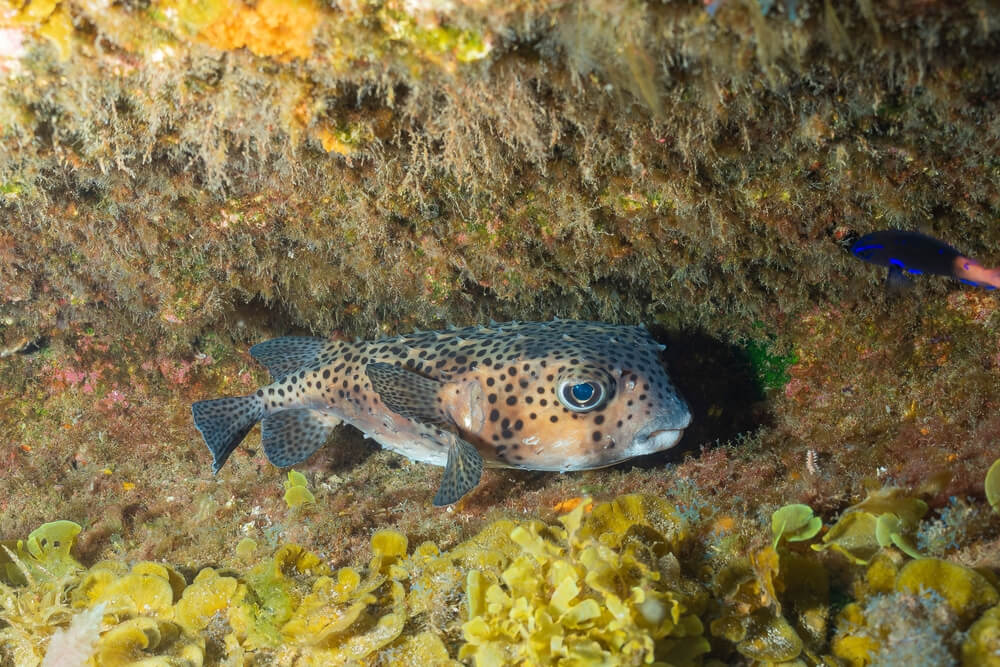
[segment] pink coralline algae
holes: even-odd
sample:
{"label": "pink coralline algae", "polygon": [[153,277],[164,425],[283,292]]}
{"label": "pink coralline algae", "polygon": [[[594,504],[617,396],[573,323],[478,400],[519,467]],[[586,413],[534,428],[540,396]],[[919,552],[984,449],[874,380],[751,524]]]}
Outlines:
{"label": "pink coralline algae", "polygon": [[158,369],[165,379],[171,384],[179,386],[189,383],[189,375],[193,367],[210,365],[214,361],[211,356],[206,355],[196,358],[192,361],[161,358],[154,361],[150,361],[144,362],[140,367],[148,373]]}
{"label": "pink coralline algae", "polygon": [[100,371],[86,371],[77,369],[70,367],[65,368],[51,368],[51,373],[50,377],[52,381],[50,388],[53,394],[68,388],[73,388],[80,387],[84,393],[89,394],[95,392],[96,384],[100,377]]}

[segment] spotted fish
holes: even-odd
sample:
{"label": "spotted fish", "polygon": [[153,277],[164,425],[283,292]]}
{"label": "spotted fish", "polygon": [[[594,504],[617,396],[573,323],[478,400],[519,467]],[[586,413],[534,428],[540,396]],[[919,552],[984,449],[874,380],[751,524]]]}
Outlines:
{"label": "spotted fish", "polygon": [[192,404],[193,419],[214,458],[213,469],[216,473],[256,423],[262,421],[262,448],[272,464],[284,467],[303,461],[324,444],[333,427],[345,421],[386,447],[417,461],[445,467],[443,479],[433,502],[438,506],[454,503],[479,483],[483,465],[541,470],[564,471],[595,469],[674,446],[692,419],[688,407],[659,362],[660,346],[644,328],[568,320],[541,323],[516,322],[411,334],[354,343],[309,337],[283,337],[252,346],[250,354],[269,369],[274,382],[247,396],[202,401]]}

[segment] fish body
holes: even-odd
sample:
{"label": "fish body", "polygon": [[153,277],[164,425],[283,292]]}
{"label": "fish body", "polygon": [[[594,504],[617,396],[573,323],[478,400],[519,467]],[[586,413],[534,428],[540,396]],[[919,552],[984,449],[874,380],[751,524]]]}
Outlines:
{"label": "fish body", "polygon": [[908,283],[905,273],[914,275],[926,273],[953,277],[966,284],[991,290],[1000,287],[1000,270],[986,268],[971,258],[964,256],[953,247],[937,239],[920,233],[898,230],[884,230],[863,236],[852,244],[850,251],[861,260],[889,267],[889,285]]}
{"label": "fish body", "polygon": [[333,427],[345,421],[385,447],[417,461],[445,467],[444,481],[434,501],[437,506],[452,503],[477,485],[483,465],[557,471],[584,470],[608,466],[630,458],[663,450],[675,445],[692,419],[688,407],[658,360],[661,347],[644,328],[568,320],[541,323],[518,322],[426,332],[354,343],[307,337],[284,337],[258,344],[249,352],[269,369],[275,381],[248,396],[201,401],[192,406],[193,419],[213,455],[216,473],[257,421],[262,421],[262,445],[267,458],[276,466],[290,466],[303,460],[324,444]]}

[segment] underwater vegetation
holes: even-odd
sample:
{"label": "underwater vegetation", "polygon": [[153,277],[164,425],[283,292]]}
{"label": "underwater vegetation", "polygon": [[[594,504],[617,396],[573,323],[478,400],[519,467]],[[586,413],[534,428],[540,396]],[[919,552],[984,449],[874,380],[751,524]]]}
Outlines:
{"label": "underwater vegetation", "polygon": [[1000,513],[1000,458],[991,465],[985,481],[985,492],[987,500],[994,511]]}
{"label": "underwater vegetation", "polygon": [[302,473],[293,470],[288,472],[288,477],[284,484],[285,489],[284,500],[290,509],[294,509],[308,503],[315,503],[315,497],[308,487],[308,481]]}
{"label": "underwater vegetation", "polygon": [[[370,536],[367,563],[331,569],[323,559],[295,544],[284,544],[266,555],[253,541],[241,542],[225,566],[177,567],[163,563],[104,560],[84,568],[71,553],[81,527],[66,520],[43,525],[22,542],[5,546],[0,591],[0,656],[16,666],[50,664],[54,655],[91,665],[170,664],[410,664],[536,665],[615,664],[703,665],[744,660],[795,664],[899,664],[924,655],[913,664],[995,665],[1000,647],[1000,601],[995,574],[934,558],[914,558],[887,543],[863,567],[844,559],[833,561],[795,545],[819,530],[802,505],[787,506],[773,513],[776,544],[761,544],[751,531],[736,538],[749,555],[707,546],[713,531],[702,521],[687,521],[672,504],[654,496],[626,495],[602,504],[578,498],[556,523],[502,520],[490,524],[470,539],[443,551],[431,540],[412,547],[406,535],[381,529]],[[893,488],[871,495],[866,505],[900,510],[912,499]]]}

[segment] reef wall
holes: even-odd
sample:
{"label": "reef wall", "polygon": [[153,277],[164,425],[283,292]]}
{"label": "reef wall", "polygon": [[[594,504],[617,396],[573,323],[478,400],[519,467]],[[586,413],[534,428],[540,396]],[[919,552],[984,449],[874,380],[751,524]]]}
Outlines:
{"label": "reef wall", "polygon": [[281,310],[283,321],[314,330],[371,334],[421,324],[560,315],[702,327],[714,333],[745,332],[754,320],[801,316],[817,303],[866,290],[874,281],[837,249],[847,234],[888,226],[922,226],[989,260],[1000,242],[997,226],[997,18],[987,3],[763,3],[723,1],[712,16],[698,3],[605,2],[520,4],[240,2],[6,3],[0,126],[6,158],[0,168],[3,212],[13,222],[0,235],[5,338],[75,321],[108,320],[186,343],[206,328],[238,334],[240,306],[253,301]]}

